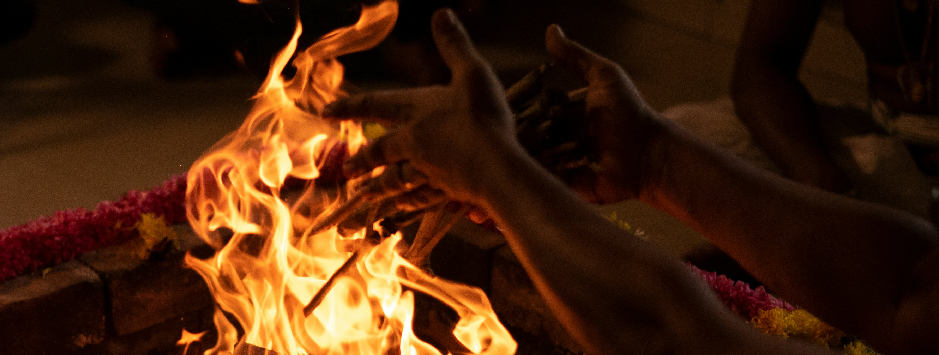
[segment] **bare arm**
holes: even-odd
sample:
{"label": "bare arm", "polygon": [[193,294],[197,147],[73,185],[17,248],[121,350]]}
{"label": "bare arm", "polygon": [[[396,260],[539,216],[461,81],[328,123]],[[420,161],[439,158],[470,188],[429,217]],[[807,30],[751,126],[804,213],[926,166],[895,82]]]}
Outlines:
{"label": "bare arm", "polygon": [[592,354],[748,354],[826,354],[821,348],[768,336],[759,332],[727,311],[699,279],[689,274],[686,267],[648,243],[620,230],[603,219],[595,210],[527,156],[509,154],[498,163],[502,172],[477,192],[478,201],[504,231],[508,242],[552,310],[568,331]]}
{"label": "bare arm", "polygon": [[[939,313],[933,305],[938,299],[936,232],[926,221],[888,209],[854,201],[799,186],[757,171],[689,137],[677,140],[670,148],[668,169],[656,188],[642,198],[694,227],[743,264],[747,269],[788,300],[805,307],[840,328],[858,334],[886,353],[936,353],[935,345],[926,345],[929,329],[938,329]],[[788,1],[769,0],[753,2],[744,36],[739,46],[732,90],[738,114],[758,142],[791,179],[839,193],[848,187],[847,182],[823,151],[814,126],[815,104],[798,79],[798,70],[818,16],[821,1],[810,0]]]}
{"label": "bare arm", "polygon": [[742,122],[748,127],[757,143],[783,171],[784,175],[796,181],[840,193],[850,189],[851,185],[843,173],[832,161],[826,152],[816,127],[817,116],[815,103],[798,78],[799,68],[815,27],[822,3],[818,0],[765,0],[752,2],[744,33],[739,44],[731,88],[737,114]]}
{"label": "bare arm", "polygon": [[858,201],[789,181],[757,169],[716,148],[703,143],[680,129],[670,128],[659,154],[666,166],[659,179],[644,188],[640,195],[642,200],[672,215],[701,233],[741,263],[744,267],[785,299],[808,309],[826,321],[846,331],[860,336],[882,352],[889,354],[936,353],[939,349],[932,339],[939,323],[939,279],[939,256],[936,231],[926,220],[892,209]]}
{"label": "bare arm", "polygon": [[[939,239],[933,226],[921,218],[881,206],[861,202],[790,181],[756,168],[718,148],[701,141],[686,131],[662,119],[644,104],[626,78],[618,90],[615,85],[597,85],[616,75],[616,66],[557,36],[549,37],[548,49],[562,62],[582,71],[590,84],[588,96],[588,114],[601,150],[600,171],[593,179],[600,188],[580,192],[597,201],[615,201],[622,198],[638,198],[686,223],[713,241],[784,298],[808,309],[834,325],[858,335],[886,353],[910,354],[938,352],[932,334],[939,326]],[[626,103],[604,97],[603,92],[630,91]],[[617,187],[602,188],[617,183]]]}
{"label": "bare arm", "polygon": [[[378,119],[397,127],[349,159],[345,169],[350,175],[359,176],[377,167],[398,164],[410,165],[422,174],[383,174],[363,184],[371,199],[390,195],[405,199],[434,187],[445,191],[449,197],[480,205],[506,232],[507,241],[560,321],[590,353],[724,353],[811,354],[825,351],[761,334],[726,310],[701,281],[693,275],[680,262],[608,223],[587,203],[529,157],[515,139],[510,114],[501,89],[490,68],[481,59],[458,24],[451,24],[446,13],[437,13],[432,26],[441,55],[454,72],[451,86],[373,93],[338,102],[326,109],[330,117]],[[557,27],[548,34],[549,49],[592,81],[588,99],[591,115],[609,118],[619,109],[633,113],[650,114],[621,69],[563,38]],[[599,193],[626,196],[632,193],[604,177]],[[643,180],[626,168],[611,176],[632,181]],[[428,181],[427,185],[406,187],[415,181]],[[619,157],[607,154],[612,167]]]}

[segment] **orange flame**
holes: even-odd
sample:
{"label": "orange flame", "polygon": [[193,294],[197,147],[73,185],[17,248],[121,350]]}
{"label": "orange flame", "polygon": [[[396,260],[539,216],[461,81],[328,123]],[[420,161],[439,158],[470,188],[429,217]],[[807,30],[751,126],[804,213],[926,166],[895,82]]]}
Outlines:
{"label": "orange flame", "polygon": [[432,277],[408,263],[395,250],[401,235],[392,236],[376,246],[362,248],[351,272],[334,279],[333,288],[309,317],[303,316],[303,308],[352,254],[339,246],[364,238],[365,230],[345,239],[334,228],[326,232],[310,231],[312,219],[335,208],[335,192],[309,184],[300,194],[292,194],[284,184],[291,177],[310,181],[321,175],[317,161],[340,141],[347,142],[353,153],[364,140],[359,126],[347,121],[337,127],[324,121],[316,113],[341,95],[343,68],[335,57],[375,46],[391,31],[397,16],[397,2],[387,1],[365,7],[357,24],[330,32],[291,61],[298,72],[286,82],[281,74],[295,52],[301,31],[299,17],[293,38],[272,63],[271,70],[256,98],[256,104],[243,125],[218,143],[192,166],[188,175],[187,216],[196,233],[219,251],[204,261],[187,254],[186,263],[205,279],[219,306],[214,318],[219,335],[217,345],[206,353],[230,353],[241,342],[283,354],[439,354],[438,350],[415,336],[411,326],[414,315],[414,291],[430,295],[455,310],[460,317],[453,335],[466,348],[477,354],[513,354],[517,345],[497,319],[483,291]]}
{"label": "orange flame", "polygon": [[207,332],[193,333],[188,332],[186,329],[182,329],[181,336],[179,340],[176,344],[177,346],[184,345],[184,350],[183,348],[182,354],[187,354],[189,347],[192,343],[200,341]]}

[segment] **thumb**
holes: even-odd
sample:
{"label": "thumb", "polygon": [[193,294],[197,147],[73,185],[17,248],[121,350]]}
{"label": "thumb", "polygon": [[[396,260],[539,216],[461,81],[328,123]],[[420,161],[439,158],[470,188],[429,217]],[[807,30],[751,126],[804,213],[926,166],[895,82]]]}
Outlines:
{"label": "thumb", "polygon": [[546,47],[549,53],[559,62],[582,76],[589,83],[607,82],[611,79],[615,80],[626,77],[625,72],[615,63],[597,54],[578,43],[569,39],[558,25],[554,24],[548,27],[545,35]]}
{"label": "thumb", "polygon": [[432,20],[432,28],[434,41],[442,58],[451,70],[455,79],[465,78],[475,76],[480,68],[484,70],[489,67],[476,50],[469,36],[453,11],[449,9],[441,9],[434,13]]}

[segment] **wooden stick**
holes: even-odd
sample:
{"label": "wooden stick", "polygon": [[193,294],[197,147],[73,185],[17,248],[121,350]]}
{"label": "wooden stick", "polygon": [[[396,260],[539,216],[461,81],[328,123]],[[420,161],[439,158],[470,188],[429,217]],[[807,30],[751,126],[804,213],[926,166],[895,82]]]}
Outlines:
{"label": "wooden stick", "polygon": [[515,108],[527,101],[541,90],[542,85],[542,81],[549,71],[554,65],[546,62],[533,71],[527,74],[517,82],[508,88],[505,92],[507,100],[511,107]]}
{"label": "wooden stick", "polygon": [[337,208],[326,215],[321,216],[314,221],[310,231],[312,231],[311,236],[322,232],[337,225],[351,214],[357,211],[357,210],[365,201],[363,194],[356,193]]}
{"label": "wooden stick", "polygon": [[[363,228],[367,227],[374,221],[383,220],[400,212],[395,206],[393,200],[385,199],[386,200],[375,201],[362,204],[355,212],[351,214],[342,221],[338,223],[338,231],[340,235],[348,236],[359,231]],[[370,215],[375,212],[374,216]]]}
{"label": "wooden stick", "polygon": [[[449,215],[445,205],[425,216],[428,220],[422,224],[415,240],[405,254],[410,261],[422,262],[418,266],[424,265],[431,251],[458,219],[469,211],[470,206],[464,204],[457,212]],[[305,316],[309,317],[312,313],[322,302],[334,286],[337,278],[348,273],[353,269],[361,254],[361,249],[354,252],[328,279],[303,310]]]}
{"label": "wooden stick", "polygon": [[436,229],[431,237],[418,251],[419,255],[422,254],[426,256],[430,254],[431,250],[435,247],[446,233],[455,225],[459,218],[465,216],[470,210],[471,206],[467,204],[463,204],[460,209],[455,212],[445,214],[442,224],[438,219],[438,224]]}
{"label": "wooden stick", "polygon": [[582,88],[576,89],[568,92],[568,100],[571,102],[577,102],[586,100],[588,92],[588,87],[584,87]]}
{"label": "wooden stick", "polygon": [[446,206],[441,206],[429,212],[425,213],[417,232],[413,241],[403,256],[410,261],[415,253],[430,241],[433,235],[437,225],[437,221],[446,213]]}
{"label": "wooden stick", "polygon": [[309,317],[315,309],[315,308],[319,306],[334,286],[335,281],[338,277],[351,271],[362,253],[357,249],[341,266],[329,277],[324,285],[317,292],[308,304],[303,308],[304,316]]}
{"label": "wooden stick", "polygon": [[464,203],[456,213],[450,213],[445,206],[443,206],[429,214],[425,214],[425,218],[421,225],[413,242],[405,254],[405,258],[414,265],[426,269],[425,265],[433,249],[458,220],[468,212],[471,206]]}

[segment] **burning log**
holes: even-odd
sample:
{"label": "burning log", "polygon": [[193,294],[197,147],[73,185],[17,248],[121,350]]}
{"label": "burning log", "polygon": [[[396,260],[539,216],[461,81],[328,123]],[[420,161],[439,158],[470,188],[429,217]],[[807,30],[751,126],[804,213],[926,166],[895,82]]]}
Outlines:
{"label": "burning log", "polygon": [[242,342],[235,347],[233,354],[236,355],[278,355],[277,352],[260,347],[246,343]]}

